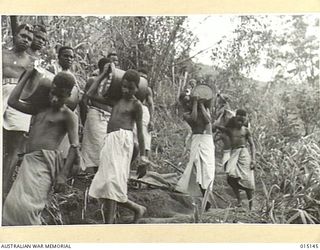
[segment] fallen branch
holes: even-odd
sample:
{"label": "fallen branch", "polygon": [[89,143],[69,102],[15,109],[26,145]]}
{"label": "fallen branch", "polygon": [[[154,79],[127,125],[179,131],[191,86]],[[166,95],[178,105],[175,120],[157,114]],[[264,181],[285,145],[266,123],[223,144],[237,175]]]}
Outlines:
{"label": "fallen branch", "polygon": [[220,195],[214,191],[212,191],[213,193],[214,194],[219,198],[225,202],[228,203],[230,202],[227,201]]}
{"label": "fallen branch", "polygon": [[182,170],[174,165],[174,164],[167,160],[164,160],[164,162],[171,166],[175,169],[181,173],[183,173],[183,170]]}

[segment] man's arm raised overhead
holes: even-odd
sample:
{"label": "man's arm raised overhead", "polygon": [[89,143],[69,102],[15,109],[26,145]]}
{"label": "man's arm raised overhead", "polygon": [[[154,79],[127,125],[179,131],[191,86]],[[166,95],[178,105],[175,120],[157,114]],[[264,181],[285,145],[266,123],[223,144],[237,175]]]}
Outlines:
{"label": "man's arm raised overhead", "polygon": [[31,104],[26,102],[21,102],[20,99],[21,94],[28,80],[31,76],[33,72],[33,70],[28,70],[24,72],[18,84],[13,90],[8,100],[8,105],[24,113],[34,115],[38,112],[38,108]]}

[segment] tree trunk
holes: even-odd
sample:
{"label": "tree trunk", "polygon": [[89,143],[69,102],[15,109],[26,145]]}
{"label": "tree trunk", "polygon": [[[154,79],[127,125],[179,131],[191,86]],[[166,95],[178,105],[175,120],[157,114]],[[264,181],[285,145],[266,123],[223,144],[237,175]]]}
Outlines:
{"label": "tree trunk", "polygon": [[17,28],[19,26],[18,21],[18,16],[10,16],[11,27],[12,33],[13,38],[16,34]]}

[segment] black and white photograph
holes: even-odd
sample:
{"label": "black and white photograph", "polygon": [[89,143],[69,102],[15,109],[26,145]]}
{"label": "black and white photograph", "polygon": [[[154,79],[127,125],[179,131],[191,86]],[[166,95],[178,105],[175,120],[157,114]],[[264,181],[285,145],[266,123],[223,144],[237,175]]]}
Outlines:
{"label": "black and white photograph", "polygon": [[1,15],[2,79],[2,226],[94,225],[117,224],[320,224],[320,93],[319,70],[320,14],[227,14],[193,15]]}

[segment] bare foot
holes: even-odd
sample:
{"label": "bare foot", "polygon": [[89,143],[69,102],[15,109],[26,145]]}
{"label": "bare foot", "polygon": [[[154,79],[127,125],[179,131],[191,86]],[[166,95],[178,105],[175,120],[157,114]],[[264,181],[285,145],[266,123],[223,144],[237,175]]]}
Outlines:
{"label": "bare foot", "polygon": [[139,205],[139,207],[136,212],[135,211],[133,223],[137,223],[142,216],[143,216],[147,209],[146,207]]}
{"label": "bare foot", "polygon": [[242,201],[237,201],[237,204],[236,202],[235,208],[242,208]]}

